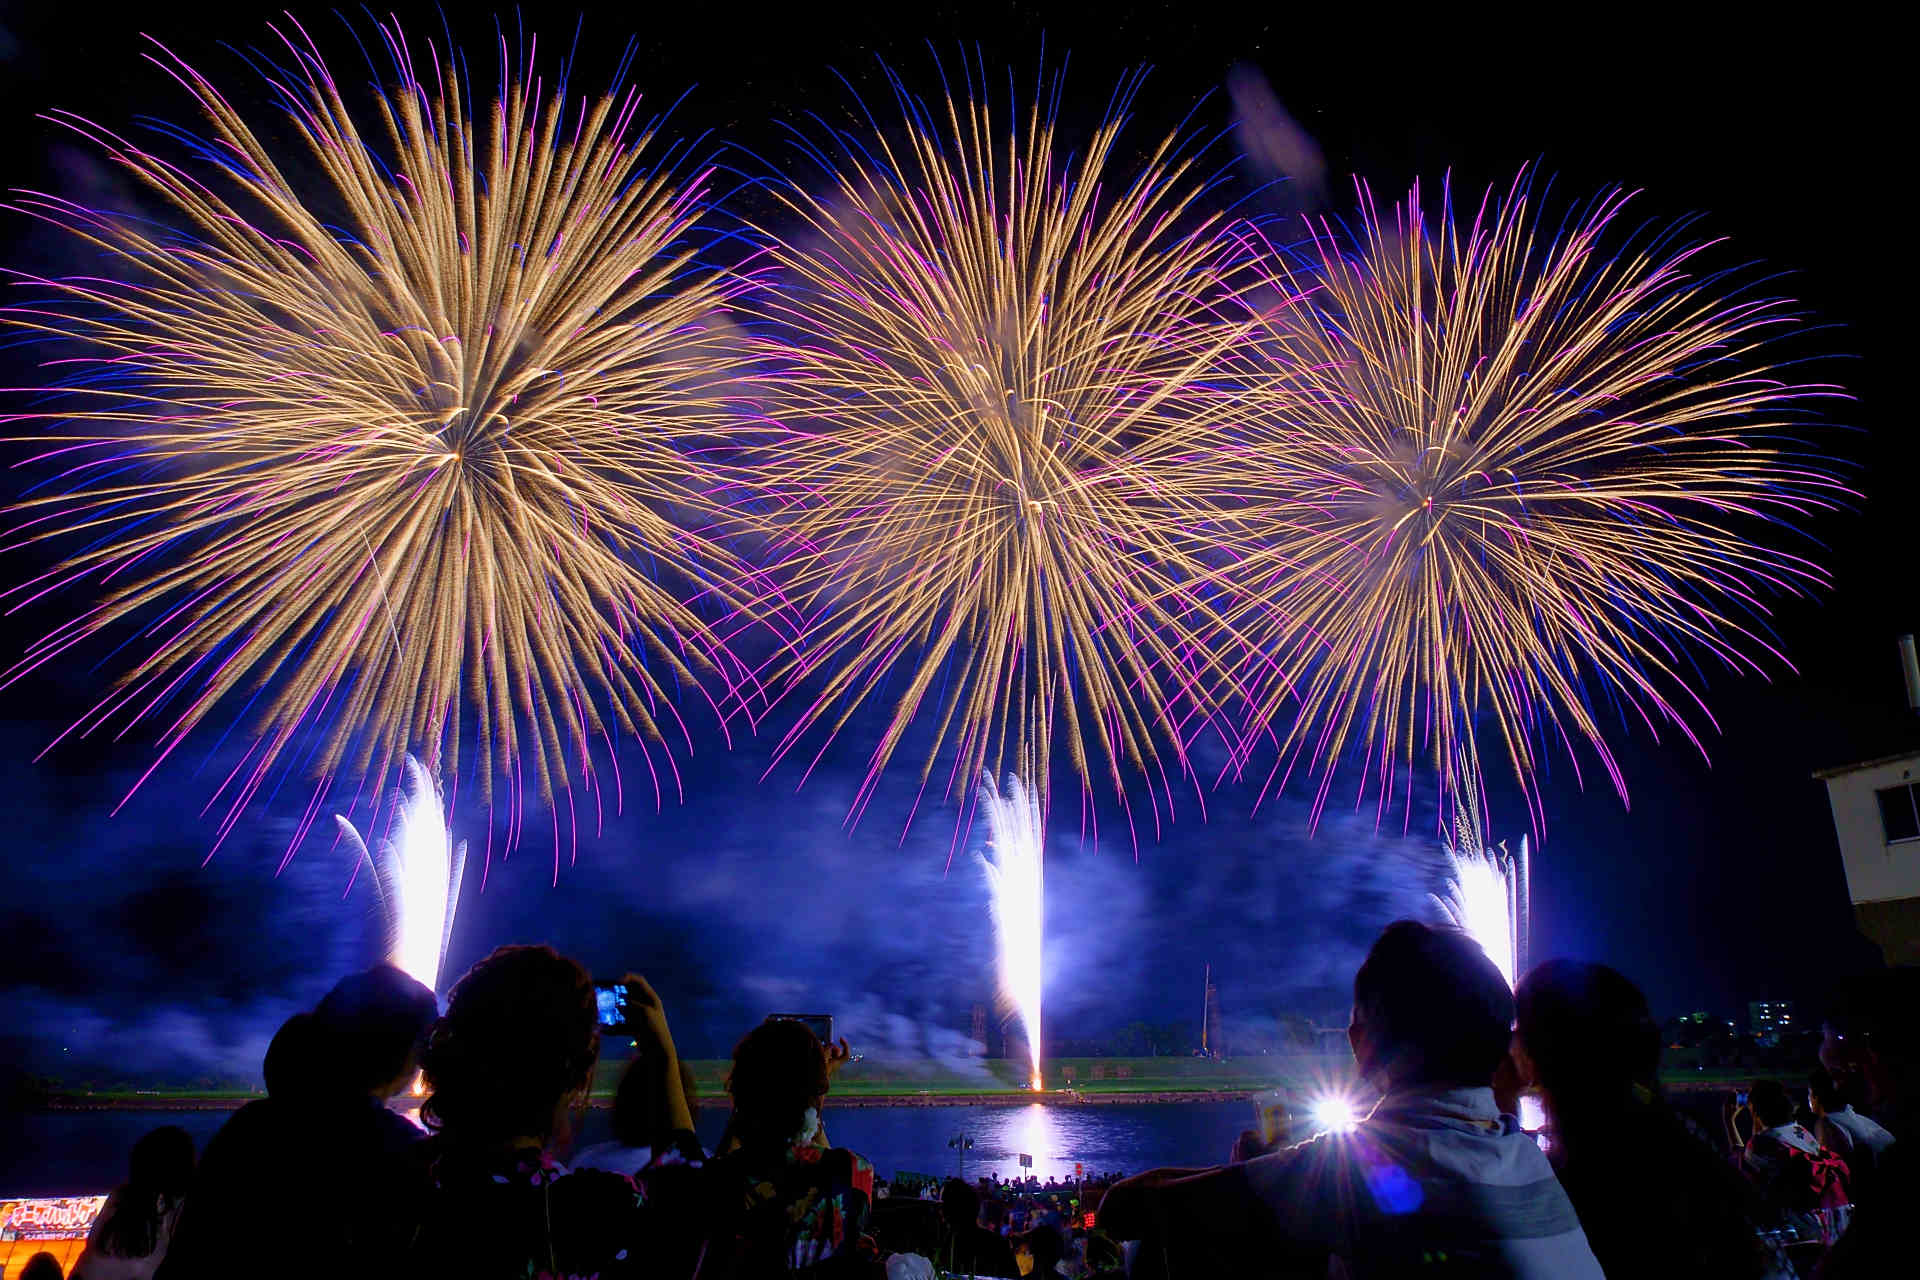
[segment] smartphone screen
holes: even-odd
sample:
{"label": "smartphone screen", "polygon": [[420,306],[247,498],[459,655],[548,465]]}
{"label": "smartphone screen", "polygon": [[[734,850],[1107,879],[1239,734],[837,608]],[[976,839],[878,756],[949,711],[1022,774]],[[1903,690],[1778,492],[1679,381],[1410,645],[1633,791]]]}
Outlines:
{"label": "smartphone screen", "polygon": [[1291,1133],[1291,1099],[1284,1090],[1274,1090],[1256,1096],[1252,1099],[1259,1133],[1263,1142],[1270,1146],[1283,1142]]}
{"label": "smartphone screen", "polygon": [[628,1029],[627,1004],[630,992],[624,983],[595,983],[598,1023],[604,1030],[624,1034]]}

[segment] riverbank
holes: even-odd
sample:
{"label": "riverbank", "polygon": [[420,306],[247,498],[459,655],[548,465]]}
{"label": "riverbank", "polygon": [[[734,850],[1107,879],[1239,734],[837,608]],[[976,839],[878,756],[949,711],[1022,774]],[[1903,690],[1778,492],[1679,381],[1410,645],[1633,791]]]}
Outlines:
{"label": "riverbank", "polygon": [[[1120,1093],[1081,1093],[1067,1090],[1037,1092],[1030,1090],[995,1091],[829,1094],[827,1108],[875,1108],[977,1106],[1022,1106],[1040,1102],[1050,1105],[1081,1105],[1146,1104],[1241,1101],[1253,1096],[1258,1090],[1232,1089],[1228,1090],[1160,1090]],[[234,1110],[264,1094],[79,1094],[49,1096],[41,1102],[41,1110],[64,1112],[119,1111],[188,1112]],[[725,1094],[703,1094],[694,1101],[699,1108],[725,1108],[731,1104]],[[595,1092],[587,1104],[597,1109],[612,1106],[612,1092]]]}
{"label": "riverbank", "polygon": [[[828,1107],[1018,1106],[1040,1101],[1060,1105],[1138,1103],[1238,1102],[1274,1088],[1311,1091],[1347,1087],[1352,1083],[1351,1059],[1329,1055],[1292,1055],[1221,1061],[1170,1058],[1069,1059],[1046,1063],[1041,1092],[1024,1087],[1025,1063],[976,1059],[950,1065],[926,1061],[850,1063],[837,1075]],[[252,1090],[136,1089],[76,1089],[55,1087],[26,1103],[47,1110],[205,1111],[234,1109],[263,1094]],[[1665,1073],[1661,1084],[1672,1092],[1724,1091],[1775,1072],[1717,1069]],[[689,1061],[701,1107],[725,1107],[726,1060]],[[610,1058],[601,1063],[591,1101],[594,1106],[608,1106],[625,1060]]]}

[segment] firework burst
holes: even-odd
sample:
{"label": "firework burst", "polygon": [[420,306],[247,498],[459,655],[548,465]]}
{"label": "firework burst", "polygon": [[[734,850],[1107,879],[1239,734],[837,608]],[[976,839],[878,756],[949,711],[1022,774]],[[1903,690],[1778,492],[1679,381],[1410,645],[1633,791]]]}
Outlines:
{"label": "firework burst", "polygon": [[580,776],[595,793],[592,745],[615,729],[658,744],[677,719],[672,695],[702,672],[737,673],[712,629],[653,573],[684,582],[740,569],[704,534],[706,489],[683,444],[732,416],[738,349],[722,312],[741,282],[696,262],[707,174],[677,170],[630,87],[596,98],[543,91],[533,63],[500,45],[498,97],[478,114],[463,92],[464,63],[429,44],[419,63],[399,28],[382,25],[394,89],[373,97],[375,128],[364,132],[314,44],[295,24],[270,87],[298,144],[279,155],[208,80],[161,50],[152,55],[195,99],[208,128],[183,166],[73,116],[54,117],[92,142],[163,205],[166,225],[30,193],[15,205],[87,242],[105,265],[80,276],[26,279],[43,297],[6,309],[7,323],[79,345],[57,410],[33,414],[53,477],[18,509],[11,545],[55,538],[85,544],[56,569],[6,593],[14,609],[57,590],[105,589],[105,600],[56,627],[6,674],[11,681],[105,632],[124,632],[135,648],[123,680],[67,732],[155,725],[162,760],[217,709],[244,703],[253,745],[220,790],[224,835],[298,737],[318,779],[302,831],[340,778],[379,781],[409,748],[456,778],[465,735],[485,801],[496,777],[509,783],[517,829],[523,761],[548,801]]}
{"label": "firework burst", "polygon": [[1207,561],[1175,531],[1210,518],[1233,479],[1220,465],[1222,392],[1207,381],[1249,325],[1231,317],[1239,293],[1255,284],[1240,229],[1202,204],[1210,184],[1181,135],[1165,138],[1124,174],[1117,144],[1132,84],[1124,85],[1107,120],[1072,152],[1056,141],[1049,84],[1007,119],[970,90],[929,109],[894,81],[901,124],[811,151],[826,180],[784,193],[797,226],[770,249],[780,285],[758,302],[784,373],[770,388],[769,407],[781,429],[754,470],[769,511],[766,527],[783,552],[782,585],[808,621],[782,672],[784,686],[820,673],[779,755],[816,729],[828,740],[891,679],[893,707],[852,812],[856,818],[915,718],[931,709],[923,787],[942,749],[954,749],[948,794],[1026,757],[1043,808],[1056,725],[1084,791],[1103,773],[1125,805],[1124,771],[1143,770],[1172,804],[1162,744],[1171,744],[1173,775],[1191,773],[1184,745],[1217,709],[1218,660],[1208,645]]}
{"label": "firework burst", "polygon": [[1356,236],[1319,221],[1304,244],[1271,251],[1277,295],[1307,301],[1271,310],[1245,384],[1266,405],[1244,459],[1245,501],[1226,540],[1237,597],[1230,621],[1264,656],[1249,676],[1253,734],[1279,744],[1273,780],[1305,761],[1323,805],[1342,753],[1358,742],[1383,811],[1418,755],[1428,757],[1454,806],[1473,786],[1475,718],[1489,726],[1531,799],[1544,751],[1557,742],[1578,769],[1577,742],[1592,748],[1624,801],[1627,790],[1604,736],[1605,705],[1655,732],[1672,725],[1697,744],[1695,717],[1710,723],[1689,650],[1733,671],[1760,671],[1755,652],[1775,653],[1764,624],[1768,593],[1810,591],[1826,582],[1818,565],[1752,538],[1849,499],[1828,463],[1793,440],[1811,400],[1839,393],[1767,366],[1764,345],[1794,322],[1784,303],[1722,288],[1723,278],[1697,275],[1702,245],[1682,242],[1680,229],[1613,236],[1628,195],[1610,192],[1558,228],[1539,222],[1524,174],[1503,200],[1492,193],[1468,216],[1445,199],[1436,218],[1424,211],[1419,188],[1384,216],[1364,193]]}

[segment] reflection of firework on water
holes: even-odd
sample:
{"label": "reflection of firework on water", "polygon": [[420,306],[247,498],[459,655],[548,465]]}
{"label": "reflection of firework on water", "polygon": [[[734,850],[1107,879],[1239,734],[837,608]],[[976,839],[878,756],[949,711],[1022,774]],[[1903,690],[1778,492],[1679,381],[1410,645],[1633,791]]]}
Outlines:
{"label": "reflection of firework on water", "polygon": [[1621,719],[1674,727],[1696,742],[1691,715],[1711,720],[1689,681],[1692,647],[1732,670],[1759,670],[1752,652],[1776,653],[1766,634],[1764,593],[1809,591],[1827,580],[1819,566],[1750,538],[1848,498],[1828,463],[1791,440],[1807,401],[1838,393],[1767,366],[1757,350],[1794,320],[1781,302],[1723,289],[1674,230],[1611,236],[1628,195],[1612,191],[1559,227],[1536,219],[1524,175],[1506,197],[1429,217],[1419,191],[1384,214],[1363,191],[1357,238],[1317,221],[1306,244],[1272,251],[1276,295],[1308,301],[1271,311],[1247,374],[1266,409],[1244,460],[1247,503],[1233,538],[1238,628],[1257,641],[1268,662],[1251,677],[1258,735],[1293,702],[1274,775],[1301,764],[1319,776],[1316,806],[1324,804],[1343,749],[1360,742],[1383,809],[1420,752],[1444,772],[1449,804],[1468,780],[1449,768],[1482,714],[1496,728],[1509,763],[1533,799],[1533,775],[1548,744],[1589,744],[1624,799],[1625,787],[1602,732],[1606,698]]}
{"label": "reflection of firework on water", "polygon": [[357,830],[344,816],[335,815],[339,832],[373,874],[373,884],[388,931],[387,960],[436,992],[457,908],[466,855],[466,842],[454,846],[446,822],[442,799],[428,770],[410,755],[403,760],[407,784],[391,812],[392,829],[375,857]]}
{"label": "reflection of firework on water", "polygon": [[893,709],[854,807],[857,816],[924,702],[934,702],[924,782],[943,747],[956,752],[948,790],[1030,755],[1034,785],[1045,793],[1056,721],[1083,788],[1102,772],[1124,806],[1123,767],[1145,770],[1166,797],[1171,774],[1192,774],[1183,747],[1216,708],[1204,591],[1206,553],[1175,535],[1210,514],[1236,478],[1220,466],[1213,410],[1228,399],[1204,384],[1249,323],[1222,319],[1253,260],[1222,218],[1197,207],[1209,187],[1180,136],[1155,144],[1129,176],[1117,143],[1132,83],[1101,126],[1070,150],[1056,142],[1046,83],[1024,117],[1003,121],[981,95],[923,105],[896,83],[903,128],[837,140],[838,156],[812,151],[827,174],[816,190],[784,193],[800,228],[771,247],[782,283],[759,302],[785,371],[768,396],[781,429],[752,473],[770,503],[767,530],[785,552],[783,586],[812,620],[788,659],[786,677],[822,673],[779,754],[816,728],[830,738],[891,676]]}
{"label": "reflection of firework on water", "polygon": [[219,706],[244,698],[252,746],[214,799],[229,803],[221,840],[303,729],[316,742],[307,764],[320,777],[302,831],[340,775],[379,781],[410,745],[456,777],[465,727],[484,799],[499,774],[517,801],[524,760],[545,798],[595,774],[590,746],[614,729],[661,742],[675,690],[699,668],[734,669],[708,626],[634,561],[686,578],[721,551],[673,515],[700,503],[698,477],[675,444],[733,416],[725,377],[738,358],[718,314],[736,284],[692,262],[705,176],[654,167],[656,122],[641,124],[638,91],[621,87],[599,100],[544,93],[531,65],[512,66],[502,42],[498,99],[476,120],[453,61],[428,44],[424,77],[399,29],[381,26],[396,87],[376,100],[379,128],[363,134],[304,32],[271,87],[301,145],[282,158],[192,67],[155,54],[202,108],[210,137],[187,142],[204,166],[180,167],[78,118],[59,116],[165,204],[178,229],[31,193],[15,205],[93,245],[104,261],[91,274],[36,280],[45,297],[5,309],[9,324],[82,344],[61,406],[33,415],[58,475],[22,505],[10,541],[84,540],[62,566],[7,593],[16,606],[65,587],[105,587],[106,601],[55,628],[6,675],[15,679],[109,628],[139,637],[124,681],[74,726],[157,724],[162,759]]}
{"label": "reflection of firework on water", "polygon": [[1041,1014],[1043,979],[1044,900],[1043,823],[1038,800],[1017,775],[1009,774],[1003,791],[996,788],[991,774],[984,777],[977,797],[989,827],[988,856],[980,859],[989,884],[998,955],[1001,999],[1021,1023],[1029,1047],[1032,1089],[1041,1090]]}
{"label": "reflection of firework on water", "polygon": [[1499,968],[1509,987],[1514,988],[1527,967],[1530,923],[1530,863],[1527,837],[1522,835],[1517,856],[1509,853],[1504,844],[1488,849],[1480,832],[1478,804],[1468,803],[1456,816],[1456,843],[1446,851],[1452,874],[1446,885],[1446,896],[1434,898],[1451,923],[1473,937]]}

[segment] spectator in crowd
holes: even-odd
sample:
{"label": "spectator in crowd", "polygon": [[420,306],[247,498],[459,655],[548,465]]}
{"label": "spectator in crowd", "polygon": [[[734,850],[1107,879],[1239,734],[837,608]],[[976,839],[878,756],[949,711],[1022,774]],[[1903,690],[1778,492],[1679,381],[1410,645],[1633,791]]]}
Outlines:
{"label": "spectator in crowd", "polygon": [[804,1022],[773,1019],[753,1029],[736,1045],[727,1084],[733,1107],[722,1151],[708,1166],[709,1193],[719,1215],[708,1257],[717,1257],[718,1273],[756,1276],[798,1271],[824,1275],[858,1268],[861,1257],[861,1235],[870,1211],[873,1189],[873,1167],[856,1153],[823,1145],[819,1113],[828,1092],[833,1055]]}
{"label": "spectator in crowd", "polygon": [[343,978],[310,1014],[295,1014],[277,1032],[262,1064],[269,1097],[243,1106],[210,1141],[159,1276],[163,1280],[256,1276],[264,1269],[289,1277],[378,1276],[396,1271],[423,1185],[422,1134],[417,1127],[387,1108],[388,1100],[409,1087],[417,1071],[420,1042],[437,1013],[433,993],[394,967],[385,965]]}
{"label": "spectator in crowd", "polygon": [[1057,1230],[1049,1226],[1040,1226],[1022,1234],[1012,1242],[1018,1277],[1032,1277],[1036,1280],[1055,1280],[1060,1274],[1059,1265],[1063,1256],[1062,1240]]}
{"label": "spectator in crowd", "polygon": [[166,1253],[194,1171],[194,1146],[191,1136],[182,1128],[170,1125],[157,1128],[144,1135],[132,1148],[128,1181],[115,1190],[92,1225],[85,1248],[73,1268],[73,1280],[146,1280],[154,1274]]}
{"label": "spectator in crowd", "polygon": [[1511,1051],[1519,1083],[1535,1087],[1544,1102],[1550,1139],[1549,1157],[1576,1211],[1595,1255],[1608,1276],[1703,1278],[1761,1278],[1780,1271],[1758,1234],[1761,1208],[1750,1187],[1667,1106],[1656,1085],[1661,1036],[1642,993],[1627,977],[1606,966],[1557,959],[1536,967],[1521,980],[1516,991],[1517,1023]]}
{"label": "spectator in crowd", "polygon": [[[1848,1172],[1843,1161],[1820,1144],[1808,1130],[1795,1121],[1793,1100],[1778,1080],[1760,1080],[1751,1085],[1748,1105],[1754,1132],[1741,1148],[1740,1166],[1758,1189],[1769,1214],[1786,1221],[1800,1237],[1829,1241],[1845,1223],[1840,1211],[1851,1202]],[[1736,1108],[1729,1132],[1738,1141],[1738,1112]]]}
{"label": "spectator in crowd", "polygon": [[1920,1253],[1920,1221],[1913,1209],[1920,1201],[1920,1134],[1904,1135],[1900,1118],[1916,1101],[1915,1088],[1920,1079],[1920,969],[1894,969],[1875,976],[1859,993],[1846,1039],[1876,1081],[1866,1101],[1879,1108],[1875,1116],[1896,1138],[1877,1162],[1871,1199],[1863,1205],[1821,1266],[1821,1280],[1869,1280],[1908,1273]]}
{"label": "spectator in crowd", "polygon": [[980,1223],[981,1202],[977,1190],[958,1179],[949,1179],[941,1191],[941,1233],[934,1260],[943,1273],[963,1275],[1016,1278],[1022,1274],[1016,1266],[1014,1255],[1006,1240]]}
{"label": "spectator in crowd", "polygon": [[690,1067],[682,1061],[672,1073],[657,1054],[639,1053],[627,1064],[616,1091],[611,1116],[612,1140],[577,1151],[569,1165],[575,1169],[599,1169],[634,1177],[650,1164],[655,1149],[666,1149],[682,1126],[689,1125],[697,1090]]}
{"label": "spectator in crowd", "polygon": [[32,1255],[24,1265],[19,1274],[20,1280],[63,1280],[63,1273],[58,1259],[51,1253],[43,1250]]}
{"label": "spectator in crowd", "polygon": [[[446,1013],[434,1027],[422,1057],[428,1090],[421,1116],[434,1136],[420,1229],[412,1244],[407,1272],[466,1277],[685,1275],[692,1273],[701,1231],[691,1180],[699,1162],[683,1097],[676,1090],[666,1103],[669,1121],[682,1136],[667,1152],[658,1152],[640,1181],[602,1170],[569,1171],[551,1155],[570,1140],[573,1110],[585,1103],[599,1049],[596,997],[587,971],[547,946],[502,946],[477,964],[450,989]],[[629,975],[629,1007],[645,1052],[660,1055],[677,1081],[678,1061],[660,1002],[644,981]]]}
{"label": "spectator in crowd", "polygon": [[1381,1093],[1381,1102],[1350,1134],[1324,1134],[1271,1155],[1203,1171],[1163,1170],[1124,1180],[1110,1190],[1098,1211],[1099,1226],[1117,1238],[1141,1242],[1134,1263],[1176,1277],[1211,1274],[1326,1275],[1334,1258],[1355,1278],[1411,1274],[1442,1255],[1460,1273],[1534,1280],[1601,1280],[1602,1275],[1572,1206],[1540,1150],[1495,1104],[1490,1081],[1508,1053],[1514,1006],[1507,984],[1479,946],[1460,931],[1401,920],[1383,931],[1356,975],[1349,1041],[1360,1072]]}
{"label": "spectator in crowd", "polygon": [[1831,1075],[1824,1067],[1816,1067],[1809,1075],[1807,1105],[1815,1119],[1812,1131],[1819,1143],[1841,1157],[1848,1166],[1855,1203],[1871,1198],[1871,1186],[1880,1160],[1894,1141],[1892,1134],[1873,1120],[1858,1113],[1844,1096]]}

